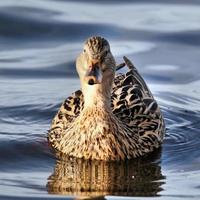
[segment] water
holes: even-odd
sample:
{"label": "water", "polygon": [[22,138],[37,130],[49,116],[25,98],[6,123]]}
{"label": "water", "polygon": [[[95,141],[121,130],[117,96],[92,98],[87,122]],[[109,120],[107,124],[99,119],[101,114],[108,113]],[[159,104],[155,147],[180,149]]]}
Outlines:
{"label": "water", "polygon": [[[49,0],[1,0],[0,5],[0,143],[0,199],[70,199],[89,196],[100,196],[99,199],[170,199],[200,199],[200,95],[200,35],[200,2],[196,0],[190,1],[169,1],[165,3],[157,1],[116,1],[112,0],[95,2],[90,0],[85,1]],[[46,139],[46,134],[52,119],[63,100],[75,90],[79,88],[79,82],[74,65],[75,58],[80,51],[84,40],[91,35],[100,35],[105,37],[110,41],[111,47],[118,63],[122,61],[122,56],[126,55],[133,61],[151,89],[161,107],[166,121],[167,129],[165,141],[161,150],[150,157],[127,162],[110,163],[60,159],[55,157],[48,146]]]}

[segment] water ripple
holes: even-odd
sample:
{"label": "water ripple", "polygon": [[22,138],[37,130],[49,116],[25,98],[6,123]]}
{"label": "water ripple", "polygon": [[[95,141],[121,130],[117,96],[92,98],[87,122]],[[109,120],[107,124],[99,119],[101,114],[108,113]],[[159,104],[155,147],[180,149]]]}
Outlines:
{"label": "water ripple", "polygon": [[[165,152],[163,156],[163,162],[173,166],[175,165],[177,168],[177,170],[184,169],[182,170],[190,169],[190,170],[195,168],[191,168],[195,163],[196,162],[194,158],[195,157],[199,158],[198,157],[200,156],[200,152],[198,151],[200,144],[199,130],[200,128],[200,112],[181,110],[174,107],[175,108],[169,109],[163,109],[164,115],[165,115],[168,129],[166,134],[165,141],[163,147],[163,151]],[[193,156],[188,156],[191,155]]]}
{"label": "water ripple", "polygon": [[2,114],[1,113],[2,120],[3,122],[8,123],[15,124],[22,123],[26,124],[25,122],[35,123],[38,122],[42,122],[43,120],[43,123],[54,115],[57,110],[59,105],[42,105],[26,104],[28,105],[13,106],[7,107],[3,107],[1,108]]}
{"label": "water ripple", "polygon": [[[1,188],[0,199],[38,199],[44,195],[48,199],[53,197],[46,193],[55,194],[102,194],[141,196],[157,196],[161,195],[160,199],[189,198],[199,199],[200,139],[199,135],[200,125],[200,92],[199,88],[200,82],[199,64],[200,60],[200,39],[199,35],[200,29],[199,21],[200,13],[200,4],[198,0],[189,1],[185,0],[180,2],[171,0],[163,2],[156,0],[117,1],[111,0],[106,1],[76,0],[38,0],[36,4],[35,0],[1,0],[0,5],[0,125],[0,184]],[[110,41],[112,51],[117,63],[122,62],[122,56],[126,55],[132,60],[149,85],[163,112],[166,123],[167,131],[161,154],[155,158],[146,158],[118,164],[109,163],[65,160],[60,158],[55,158],[48,145],[46,135],[53,117],[64,99],[80,87],[75,68],[75,59],[81,50],[83,42],[90,35],[102,35]],[[48,191],[45,191],[46,182]]]}

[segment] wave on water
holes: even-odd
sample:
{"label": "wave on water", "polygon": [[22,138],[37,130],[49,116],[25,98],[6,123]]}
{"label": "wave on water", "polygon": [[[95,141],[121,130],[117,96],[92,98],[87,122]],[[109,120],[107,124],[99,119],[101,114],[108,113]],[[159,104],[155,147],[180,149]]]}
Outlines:
{"label": "wave on water", "polygon": [[[176,198],[187,199],[191,198],[199,199],[200,143],[199,131],[200,127],[200,111],[199,107],[200,97],[199,83],[200,78],[199,67],[200,43],[199,30],[200,4],[198,0],[188,1],[169,1],[161,2],[157,0],[147,1],[116,1],[66,0],[43,0],[33,1],[1,0],[0,5],[0,143],[0,199],[39,199],[60,198],[60,196],[52,196],[52,194],[67,195],[66,198],[70,199],[72,195],[115,195],[112,199],[128,196],[155,196],[161,199]],[[46,135],[52,120],[64,99],[80,88],[75,66],[75,60],[82,48],[84,40],[92,35],[101,35],[110,41],[112,51],[117,63],[121,63],[124,55],[131,59],[146,81],[159,104],[165,118],[167,130],[164,144],[158,153],[151,157],[125,162],[112,163],[71,160],[56,155],[48,145]]]}

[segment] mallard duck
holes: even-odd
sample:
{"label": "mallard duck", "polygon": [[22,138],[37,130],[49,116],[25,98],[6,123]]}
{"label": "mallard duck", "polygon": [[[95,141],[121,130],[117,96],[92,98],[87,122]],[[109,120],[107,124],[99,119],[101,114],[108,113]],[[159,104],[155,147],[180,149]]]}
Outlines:
{"label": "mallard duck", "polygon": [[125,64],[129,67],[126,74],[116,74],[116,70],[124,66],[124,64],[117,66],[114,58],[111,52],[110,46],[107,40],[101,37],[96,36],[90,38],[85,42],[83,50],[76,60],[76,68],[80,79],[81,89],[77,91],[65,100],[52,122],[50,130],[48,134],[48,141],[55,150],[71,157],[100,160],[122,160],[136,158],[147,154],[160,147],[164,137],[165,129],[164,119],[157,103],[140,74],[128,58],[124,57]]}

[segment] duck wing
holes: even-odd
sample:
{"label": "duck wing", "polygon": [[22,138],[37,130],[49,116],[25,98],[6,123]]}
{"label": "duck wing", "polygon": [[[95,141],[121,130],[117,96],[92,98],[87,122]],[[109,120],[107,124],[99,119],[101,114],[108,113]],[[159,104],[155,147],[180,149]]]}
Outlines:
{"label": "duck wing", "polygon": [[158,147],[160,142],[162,142],[164,134],[165,127],[163,118],[159,107],[151,92],[147,86],[144,80],[139,73],[132,63],[124,56],[125,63],[129,67],[129,71],[125,74],[119,74],[115,79],[113,88],[112,99],[112,103],[111,105],[113,112],[117,118],[125,124],[131,130],[137,130],[139,136],[142,141],[148,141],[149,146],[154,145]]}
{"label": "duck wing", "polygon": [[62,131],[66,129],[70,124],[80,113],[84,106],[83,94],[82,94],[81,90],[78,90],[75,92],[64,101],[61,106],[59,110],[53,120],[52,119],[51,127],[48,134],[48,139],[53,145],[53,141],[58,140],[59,140],[59,137]]}

